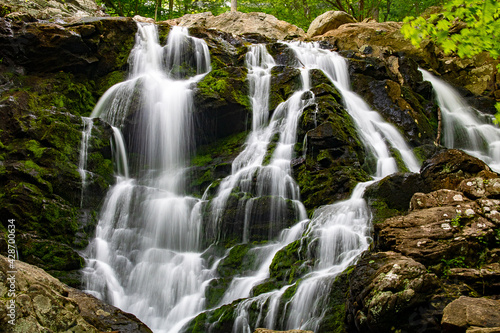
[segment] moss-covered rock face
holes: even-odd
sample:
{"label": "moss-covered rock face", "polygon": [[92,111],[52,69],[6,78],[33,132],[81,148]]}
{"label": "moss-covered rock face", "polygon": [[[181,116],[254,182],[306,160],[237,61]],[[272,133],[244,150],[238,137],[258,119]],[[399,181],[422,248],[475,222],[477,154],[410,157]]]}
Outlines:
{"label": "moss-covered rock face", "polygon": [[84,248],[94,231],[98,207],[109,186],[114,182],[110,143],[111,131],[110,126],[98,120],[94,120],[92,136],[89,141],[86,186],[83,190],[81,176],[78,170],[83,127],[81,116],[88,116],[99,98],[105,90],[125,77],[128,55],[133,44],[136,25],[131,19],[97,19],[87,18],[70,25],[63,26],[47,23],[0,20],[0,25],[4,29],[0,39],[1,50],[0,79],[3,88],[0,94],[0,214],[5,218],[2,222],[2,230],[8,219],[15,219],[18,250],[20,259],[44,268],[70,285],[79,287],[80,281],[77,271],[83,266],[83,260],[75,250]]}
{"label": "moss-covered rock face", "polygon": [[365,181],[369,179],[369,166],[366,160],[364,149],[359,139],[351,118],[343,107],[340,94],[330,83],[323,73],[317,70],[312,70],[311,77],[312,92],[316,98],[316,103],[304,110],[300,120],[296,150],[301,157],[294,161],[294,175],[301,189],[301,198],[308,211],[312,212],[314,208],[346,198],[359,181]]}

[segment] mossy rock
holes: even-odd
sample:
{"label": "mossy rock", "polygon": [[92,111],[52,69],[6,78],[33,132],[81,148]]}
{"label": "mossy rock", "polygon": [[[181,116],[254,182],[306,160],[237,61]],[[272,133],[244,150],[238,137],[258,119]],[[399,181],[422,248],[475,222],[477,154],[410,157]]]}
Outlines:
{"label": "mossy rock", "polygon": [[[243,67],[228,67],[218,70],[213,70],[202,79],[194,90],[195,113],[193,115],[195,139],[196,146],[206,145],[225,137],[246,131],[248,118],[251,118],[250,111],[249,89],[246,79],[247,69]],[[226,125],[231,123],[231,127]]]}
{"label": "mossy rock", "polygon": [[273,259],[269,269],[271,278],[276,280],[277,284],[291,284],[310,271],[311,262],[307,256],[307,245],[300,239],[289,244],[284,248],[277,252]]}

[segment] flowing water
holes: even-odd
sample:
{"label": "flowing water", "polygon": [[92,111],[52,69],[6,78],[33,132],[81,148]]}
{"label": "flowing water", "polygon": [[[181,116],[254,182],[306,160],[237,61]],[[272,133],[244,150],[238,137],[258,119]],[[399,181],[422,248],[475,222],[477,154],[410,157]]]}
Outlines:
{"label": "flowing water", "polygon": [[[318,249],[310,255],[316,259],[312,272],[307,275],[299,284],[294,295],[290,301],[286,301],[284,313],[278,318],[283,295],[290,286],[285,286],[279,290],[262,294],[256,297],[246,299],[239,303],[236,312],[237,316],[233,328],[234,333],[241,332],[246,333],[259,326],[277,329],[294,329],[298,328],[316,330],[320,325],[325,313],[327,299],[334,278],[355,261],[361,253],[368,248],[370,241],[371,215],[363,195],[365,188],[375,181],[357,184],[349,200],[326,206],[317,209],[304,234],[302,244],[318,243]],[[395,127],[385,122],[378,113],[370,109],[362,99],[350,90],[350,86],[346,61],[336,53],[320,49],[319,45],[311,43],[288,44],[294,51],[302,65],[304,90],[309,87],[307,71],[315,68],[320,69],[326,74],[342,95],[347,110],[354,121],[363,142],[367,148],[377,158],[377,165],[374,177],[377,179],[398,171],[395,160],[391,155],[388,143],[398,151],[407,168],[415,173],[420,169],[419,163],[401,135]],[[250,311],[252,307],[260,310],[255,322],[250,322]],[[268,271],[272,259],[263,262],[259,273]],[[255,282],[249,278],[238,283],[254,286]],[[285,246],[287,242],[280,242],[279,247]],[[268,277],[268,274],[261,274],[259,278]],[[223,300],[230,302],[233,298]],[[249,287],[245,292],[251,292]],[[290,242],[295,239],[286,239]],[[240,293],[240,297],[246,296]]]}
{"label": "flowing water", "polygon": [[443,126],[443,145],[449,148],[459,148],[487,163],[494,170],[500,173],[500,127],[493,125],[494,117],[482,113],[468,105],[455,89],[445,82],[424,70],[420,69],[423,75],[424,80],[431,82],[435,92],[437,102],[441,110]]}
{"label": "flowing water", "polygon": [[89,141],[91,137],[91,134],[93,126],[93,122],[92,118],[82,117],[83,127],[81,144],[80,151],[80,156],[78,170],[80,174],[82,183],[81,200],[80,205],[82,206],[83,202],[84,194],[87,183],[88,171],[86,170],[87,166],[87,157],[89,145]]}
{"label": "flowing water", "polygon": [[[191,143],[191,114],[193,107],[191,86],[209,71],[210,60],[207,46],[203,41],[188,36],[186,29],[174,27],[170,32],[166,46],[159,45],[156,26],[139,24],[135,46],[129,58],[131,76],[125,82],[115,85],[103,95],[91,117],[100,117],[112,125],[114,136],[113,147],[116,164],[117,183],[109,191],[100,215],[95,238],[88,248],[88,261],[84,273],[85,288],[89,292],[124,310],[135,314],[155,331],[168,331],[181,320],[202,310],[204,297],[204,282],[213,274],[199,254],[201,233],[200,220],[195,208],[199,200],[184,195],[184,172]],[[194,49],[196,57],[182,59],[183,49]]]}
{"label": "flowing water", "polygon": [[[247,139],[243,150],[233,162],[231,175],[222,180],[215,196],[209,202],[184,195],[184,174],[191,145],[192,86],[210,69],[208,49],[203,41],[189,37],[182,28],[172,28],[166,46],[159,45],[155,26],[139,24],[136,43],[129,60],[131,70],[129,79],[110,88],[97,104],[91,117],[100,117],[112,125],[117,182],[108,192],[100,215],[95,238],[88,248],[88,259],[84,274],[86,291],[138,316],[156,332],[176,332],[191,318],[205,309],[205,290],[210,280],[217,277],[216,268],[222,257],[209,267],[203,258],[202,205],[210,205],[209,223],[214,231],[211,240],[217,242],[223,237],[220,229],[230,196],[235,193],[244,193],[237,205],[244,215],[243,242],[249,242],[254,236],[251,229],[262,198],[270,201],[266,217],[269,243],[252,248],[256,255],[256,269],[247,275],[234,278],[219,305],[243,298],[237,308],[233,332],[249,332],[258,325],[274,328],[317,328],[323,317],[324,303],[334,277],[355,261],[370,243],[370,214],[363,196],[364,189],[372,182],[358,184],[349,200],[319,208],[309,222],[301,202],[299,188],[290,174],[299,117],[305,108],[314,105],[315,98],[310,90],[309,71],[314,68],[323,70],[339,91],[367,149],[377,160],[375,180],[398,170],[390,149],[397,150],[407,168],[418,172],[419,164],[399,132],[350,90],[346,61],[334,52],[322,50],[315,44],[289,44],[302,64],[300,68],[302,87],[270,113],[269,98],[271,71],[275,64],[264,45],[250,45],[246,58],[252,105],[252,130]],[[310,272],[300,283],[295,294],[286,305],[285,315],[279,316],[284,294],[290,286],[254,297],[249,297],[253,287],[269,277],[269,267],[276,253],[286,245],[300,238],[303,244],[318,243],[317,250],[310,254],[315,260]],[[250,322],[249,310],[256,307],[261,312],[255,322]],[[191,49],[195,55],[187,60],[181,56]]]}

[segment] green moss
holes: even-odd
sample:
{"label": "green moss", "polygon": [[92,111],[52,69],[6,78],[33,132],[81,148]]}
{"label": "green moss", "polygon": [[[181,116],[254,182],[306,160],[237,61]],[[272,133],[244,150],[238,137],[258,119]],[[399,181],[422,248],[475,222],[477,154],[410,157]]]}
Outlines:
{"label": "green moss", "polygon": [[38,159],[39,158],[41,158],[46,148],[44,148],[40,147],[40,143],[37,141],[33,140],[29,140],[26,145],[26,148],[33,153],[33,156]]}
{"label": "green moss", "polygon": [[391,217],[400,215],[404,215],[405,212],[403,212],[397,209],[389,208],[386,202],[381,199],[376,199],[378,200],[371,201],[369,204],[372,209],[373,214],[372,223],[376,224],[377,223],[381,223],[385,221],[387,219]]}
{"label": "green moss", "polygon": [[219,100],[224,103],[238,104],[250,110],[250,101],[248,95],[248,87],[246,81],[246,76],[247,72],[246,68],[240,67],[225,67],[225,68],[213,70],[209,73],[198,83],[198,87],[202,93],[202,94],[215,100]]}
{"label": "green moss", "polygon": [[270,266],[270,277],[276,279],[276,281],[291,284],[310,270],[303,264],[306,262],[301,240],[296,240],[285,247],[276,253]]}
{"label": "green moss", "polygon": [[232,247],[226,257],[222,259],[217,268],[219,275],[223,277],[230,277],[242,274],[252,269],[255,262],[256,256],[254,252],[250,251],[251,245],[249,244],[239,244]]}
{"label": "green moss", "polygon": [[125,81],[126,77],[126,72],[117,70],[110,73],[105,76],[99,80],[97,85],[98,89],[94,92],[99,96],[102,96],[106,91],[114,85],[119,83]]}

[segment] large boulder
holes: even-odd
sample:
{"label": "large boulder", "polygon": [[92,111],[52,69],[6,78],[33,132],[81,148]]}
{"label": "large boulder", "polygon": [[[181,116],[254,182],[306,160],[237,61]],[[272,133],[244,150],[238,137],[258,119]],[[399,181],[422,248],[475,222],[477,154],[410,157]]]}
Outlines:
{"label": "large boulder", "polygon": [[328,11],[314,19],[310,25],[307,33],[307,37],[311,38],[315,36],[322,35],[327,32],[331,30],[335,29],[344,24],[349,23],[354,23],[357,21],[350,15],[345,12],[341,11]]}
{"label": "large boulder", "polygon": [[[120,310],[78,290],[65,285],[39,268],[20,261],[12,261],[0,255],[0,295],[13,310],[5,306],[0,307],[0,326],[7,331],[15,333],[28,332],[90,332],[95,333],[105,331],[117,331],[125,333],[135,332],[146,333],[152,331],[133,315]],[[14,325],[8,322],[14,318]]]}
{"label": "large boulder", "polygon": [[297,38],[305,36],[305,32],[296,26],[286,22],[282,21],[271,15],[257,12],[245,13],[234,11],[229,11],[217,16],[213,15],[209,12],[197,14],[188,14],[179,18],[166,21],[172,25],[178,25],[188,27],[200,27],[216,29],[225,32],[231,33],[236,35],[255,34],[260,34],[272,39],[285,40]]}

